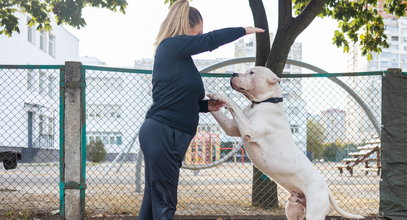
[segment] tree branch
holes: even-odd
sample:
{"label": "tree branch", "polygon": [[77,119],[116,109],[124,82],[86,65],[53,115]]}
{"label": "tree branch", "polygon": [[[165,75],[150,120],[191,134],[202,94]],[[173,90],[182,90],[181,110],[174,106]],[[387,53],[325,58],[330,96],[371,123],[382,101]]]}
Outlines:
{"label": "tree branch", "polygon": [[279,0],[278,11],[279,16],[278,23],[278,27],[279,29],[283,27],[288,27],[292,19],[292,0]]}
{"label": "tree branch", "polygon": [[[303,31],[308,27],[308,26],[315,18],[321,11],[327,0],[311,0],[310,2],[302,12],[295,18],[290,27],[291,31],[295,38]],[[279,1],[283,1],[285,0],[281,0]]]}
{"label": "tree branch", "polygon": [[264,33],[256,34],[256,60],[255,65],[258,66],[265,66],[270,50],[270,40],[268,24],[266,12],[263,4],[262,0],[249,0],[249,4],[252,12],[255,27],[263,28],[265,31]]}

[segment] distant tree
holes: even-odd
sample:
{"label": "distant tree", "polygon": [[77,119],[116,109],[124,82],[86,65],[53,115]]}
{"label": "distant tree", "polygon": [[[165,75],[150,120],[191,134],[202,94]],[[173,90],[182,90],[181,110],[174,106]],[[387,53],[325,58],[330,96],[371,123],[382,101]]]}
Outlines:
{"label": "distant tree", "polygon": [[106,159],[106,155],[107,153],[105,149],[105,146],[100,139],[95,141],[91,141],[86,147],[87,147],[86,151],[87,155],[86,156],[88,161],[94,162],[99,163],[97,162],[102,162]]}
{"label": "distant tree", "polygon": [[307,123],[307,151],[312,153],[312,157],[317,159],[321,158],[321,157],[323,150],[322,145],[323,147],[323,140],[325,139],[323,126],[319,123],[312,120],[308,120]]}
{"label": "distant tree", "polygon": [[125,9],[127,5],[127,0],[63,0],[65,1],[57,0],[29,0],[31,1],[23,0],[18,1],[16,0],[0,0],[0,35],[5,34],[3,35],[11,36],[13,32],[20,32],[18,25],[19,23],[16,13],[22,12],[23,13],[27,13],[31,18],[26,24],[30,26],[35,26],[39,30],[45,29],[49,31],[51,28],[51,22],[52,14],[55,18],[57,24],[67,24],[79,29],[87,24],[82,16],[82,9],[86,7],[94,7],[105,8],[112,11],[119,11],[125,14]]}
{"label": "distant tree", "polygon": [[338,143],[328,143],[323,145],[323,149],[321,157],[324,159],[328,161],[336,161],[339,155],[338,154],[345,149],[346,146],[344,144]]}

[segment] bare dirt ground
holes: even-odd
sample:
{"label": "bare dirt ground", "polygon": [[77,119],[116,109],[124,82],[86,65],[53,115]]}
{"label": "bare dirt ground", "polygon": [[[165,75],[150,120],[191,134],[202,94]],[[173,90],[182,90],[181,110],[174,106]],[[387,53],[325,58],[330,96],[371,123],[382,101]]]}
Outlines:
{"label": "bare dirt ground", "polygon": [[[284,216],[284,207],[287,195],[283,189],[278,189],[279,208],[268,210],[251,206],[252,178],[252,165],[248,163],[225,163],[217,167],[201,171],[197,173],[190,170],[182,170],[180,175],[179,198],[177,209],[177,216],[208,216],[212,215],[223,216]],[[115,215],[137,216],[144,192],[136,192],[136,188],[142,190],[144,186],[142,180],[140,186],[136,187],[135,182],[136,176],[134,163],[127,163],[117,172],[107,172],[109,163],[87,166],[86,212],[87,216],[96,216],[103,217]],[[0,182],[5,184],[0,185],[0,210],[4,213],[17,212],[19,211],[48,213],[59,209],[59,186],[58,167],[50,166],[45,172],[38,168],[34,171],[27,168],[11,171],[15,174],[8,171],[6,176],[1,174]],[[356,170],[353,177],[346,173],[340,175],[334,163],[318,163],[314,164],[326,178],[339,204],[344,210],[366,216],[377,216],[379,205],[379,183],[380,177],[375,174],[366,175],[361,171]],[[335,216],[339,215],[332,209],[329,215]],[[37,179],[29,178],[21,178],[34,175]],[[9,181],[19,180],[18,185]]]}
{"label": "bare dirt ground", "polygon": [[[249,163],[227,163],[218,167],[202,170],[198,173],[188,170],[182,170],[180,179],[179,194],[179,198],[177,210],[177,215],[283,215],[287,195],[284,190],[279,188],[278,193],[279,206],[277,209],[269,210],[254,207],[251,205],[252,187],[252,165]],[[354,177],[347,174],[340,175],[334,163],[322,163],[316,165],[321,172],[325,175],[332,191],[341,207],[347,211],[361,214],[366,216],[377,215],[379,207],[379,176],[372,174],[366,175],[361,172],[355,172]],[[91,213],[132,213],[136,214],[139,209],[143,192],[135,193],[135,186],[129,185],[124,185],[110,186],[111,189],[119,189],[120,195],[112,195],[109,190],[102,190],[106,187],[97,183],[88,194],[87,201],[87,210]],[[331,210],[330,215],[338,215],[335,211]]]}

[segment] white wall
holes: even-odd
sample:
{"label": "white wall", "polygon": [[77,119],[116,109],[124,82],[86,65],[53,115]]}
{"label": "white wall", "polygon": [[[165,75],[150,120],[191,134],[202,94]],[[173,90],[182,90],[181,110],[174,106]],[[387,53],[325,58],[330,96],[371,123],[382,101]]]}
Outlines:
{"label": "white wall", "polygon": [[[59,133],[59,70],[36,69],[32,70],[26,69],[0,69],[0,146],[11,147],[28,147],[28,112],[33,112],[32,129],[32,142],[34,148],[58,149]],[[28,41],[27,15],[18,13],[20,33],[13,33],[12,37],[0,35],[0,64],[7,65],[54,65],[58,64],[63,65],[65,61],[74,61],[79,60],[79,40],[61,26],[58,26],[53,22],[53,30],[49,33],[45,33],[44,50],[40,49],[40,35],[39,31],[33,31],[33,42]],[[50,34],[55,37],[54,54],[49,55],[49,38]],[[29,76],[31,79],[31,86],[28,86]]]}
{"label": "white wall", "polygon": [[[79,40],[65,29],[64,27],[56,25],[54,21],[52,24],[53,28],[50,33],[46,33],[46,42],[45,51],[40,49],[40,32],[36,30],[34,32],[34,43],[28,42],[28,27],[26,24],[28,15],[24,14],[18,14],[20,33],[13,33],[12,38],[4,35],[0,35],[0,64],[43,64],[49,64],[47,65],[56,64],[64,64],[65,61],[75,61],[79,60]],[[55,35],[55,56],[48,55],[48,46],[49,34]]]}

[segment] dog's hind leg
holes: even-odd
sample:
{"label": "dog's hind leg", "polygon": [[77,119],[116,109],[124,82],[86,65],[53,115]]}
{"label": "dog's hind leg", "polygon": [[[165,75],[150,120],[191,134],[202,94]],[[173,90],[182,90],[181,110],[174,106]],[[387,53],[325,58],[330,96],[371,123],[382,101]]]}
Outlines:
{"label": "dog's hind leg", "polygon": [[324,220],[329,210],[330,205],[329,198],[328,190],[320,190],[321,188],[318,190],[316,190],[311,193],[306,194],[306,219],[317,220]]}
{"label": "dog's hind leg", "polygon": [[303,220],[305,217],[305,212],[306,202],[305,195],[302,193],[300,193],[292,192],[288,199],[285,209],[287,219],[290,220]]}
{"label": "dog's hind leg", "polygon": [[288,220],[303,220],[305,216],[305,208],[301,204],[292,202],[291,201],[287,201],[287,203],[285,209],[286,216]]}

